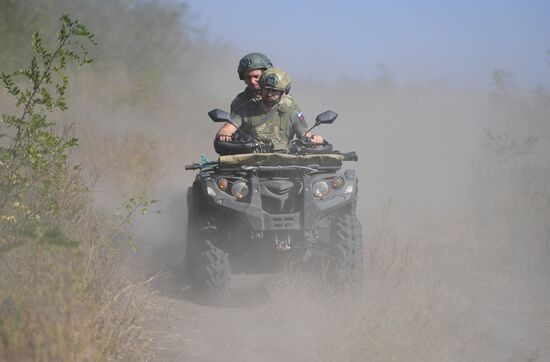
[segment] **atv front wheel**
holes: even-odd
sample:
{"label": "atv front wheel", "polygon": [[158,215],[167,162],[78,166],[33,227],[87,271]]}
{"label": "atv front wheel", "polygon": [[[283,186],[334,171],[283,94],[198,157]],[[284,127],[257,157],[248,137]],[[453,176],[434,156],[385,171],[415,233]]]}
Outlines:
{"label": "atv front wheel", "polygon": [[187,274],[190,278],[191,286],[198,291],[216,299],[224,299],[228,294],[231,276],[229,257],[228,253],[215,245],[211,240],[215,235],[215,231],[210,231],[201,230],[200,225],[204,225],[196,200],[197,196],[192,188],[189,188],[187,193],[188,209],[189,211],[186,244],[186,263]]}
{"label": "atv front wheel", "polygon": [[361,279],[363,270],[363,248],[362,231],[360,222],[355,214],[351,212],[345,212],[335,216],[331,224],[331,256],[334,275],[339,283],[350,283],[359,281]]}
{"label": "atv front wheel", "polygon": [[201,249],[188,259],[191,264],[190,272],[193,286],[200,291],[205,293],[209,296],[219,299],[227,296],[229,289],[231,275],[229,259],[229,254],[215,246],[211,241],[207,240],[199,241],[202,245],[196,245]]}

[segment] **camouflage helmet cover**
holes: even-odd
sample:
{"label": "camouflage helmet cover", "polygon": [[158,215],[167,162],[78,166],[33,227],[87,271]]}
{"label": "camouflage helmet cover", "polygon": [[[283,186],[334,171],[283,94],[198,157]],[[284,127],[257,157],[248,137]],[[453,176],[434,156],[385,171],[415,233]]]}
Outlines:
{"label": "camouflage helmet cover", "polygon": [[261,88],[270,88],[284,91],[287,95],[290,91],[291,85],[291,80],[287,73],[278,68],[270,68],[262,73],[259,83]]}
{"label": "camouflage helmet cover", "polygon": [[271,60],[264,54],[254,52],[256,53],[250,53],[244,56],[239,62],[238,68],[237,70],[239,75],[239,79],[244,80],[244,71],[252,69],[260,69],[265,70],[273,67]]}

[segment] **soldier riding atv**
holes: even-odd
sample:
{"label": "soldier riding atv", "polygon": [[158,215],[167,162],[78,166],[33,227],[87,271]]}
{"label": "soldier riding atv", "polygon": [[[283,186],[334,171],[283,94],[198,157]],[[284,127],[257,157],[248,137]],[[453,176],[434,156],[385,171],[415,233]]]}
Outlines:
{"label": "soldier riding atv", "polygon": [[[361,225],[356,215],[357,179],[353,170],[342,170],[342,161],[357,161],[355,152],[345,153],[334,151],[328,142],[317,136],[316,143],[312,141],[310,131],[319,125],[332,123],[337,117],[336,112],[328,111],[317,116],[315,125],[308,130],[304,130],[305,123],[299,120],[284,122],[285,113],[275,107],[266,114],[275,118],[275,123],[266,116],[243,112],[241,117],[216,109],[208,113],[213,122],[225,122],[224,128],[234,131],[231,137],[217,137],[213,145],[220,156],[217,162],[204,162],[187,165],[185,169],[200,170],[188,191],[188,218],[186,266],[194,287],[216,297],[227,295],[232,272],[260,273],[275,271],[288,262],[306,265],[324,262],[340,283],[355,280],[362,274],[363,252]],[[281,80],[280,71],[274,68],[273,72],[262,74],[264,89],[266,84],[276,86],[286,83],[263,79],[274,74]],[[294,132],[301,136],[288,142],[283,137]],[[276,137],[265,137],[271,131]]]}

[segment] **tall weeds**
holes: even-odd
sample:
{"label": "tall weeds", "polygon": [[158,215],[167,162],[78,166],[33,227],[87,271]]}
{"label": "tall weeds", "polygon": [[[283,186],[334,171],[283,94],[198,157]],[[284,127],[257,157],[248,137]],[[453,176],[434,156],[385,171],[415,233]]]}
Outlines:
{"label": "tall weeds", "polygon": [[64,70],[73,62],[81,66],[92,62],[87,56],[87,47],[94,42],[93,35],[84,25],[65,15],[61,19],[56,44],[49,50],[38,33],[33,36],[34,57],[28,67],[10,74],[2,74],[2,82],[8,93],[16,98],[16,109],[19,115],[3,115],[0,131],[0,302],[0,360],[58,360],[63,361],[121,359],[142,359],[147,346],[141,335],[138,299],[141,289],[123,279],[117,266],[123,250],[121,231],[124,227],[124,222],[91,208],[87,182],[82,176],[79,166],[71,162],[68,151],[78,146],[78,139],[71,137],[70,127],[62,127],[49,117],[67,109],[65,94],[70,80]]}

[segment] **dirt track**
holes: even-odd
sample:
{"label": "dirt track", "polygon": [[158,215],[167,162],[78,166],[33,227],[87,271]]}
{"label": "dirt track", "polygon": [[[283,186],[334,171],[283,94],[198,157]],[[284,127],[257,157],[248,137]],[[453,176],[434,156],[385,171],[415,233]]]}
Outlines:
{"label": "dirt track", "polygon": [[[345,310],[330,315],[330,301],[309,299],[300,295],[296,285],[273,286],[273,280],[289,276],[235,276],[230,300],[223,306],[209,306],[193,300],[176,277],[167,278],[158,284],[156,297],[152,304],[157,317],[151,325],[156,350],[153,360],[170,361],[305,361],[334,360],[336,354],[340,360],[403,360],[416,361],[420,360],[545,361],[550,357],[550,317],[547,302],[550,298],[549,287],[544,284],[544,278],[527,280],[515,270],[500,263],[484,251],[477,251],[475,256],[465,246],[452,248],[443,243],[437,244],[424,245],[431,250],[431,255],[423,266],[423,275],[433,275],[434,284],[427,282],[418,275],[395,284],[404,290],[394,295],[381,292],[380,299],[365,300],[349,304],[345,299],[336,302]],[[371,334],[358,337],[356,331],[362,328],[354,324],[364,323]],[[380,328],[377,324],[392,323],[395,315],[397,326]],[[352,345],[364,341],[364,348]],[[414,283],[417,277],[419,285],[401,285]],[[344,329],[347,322],[353,328]],[[407,310],[408,304],[417,306]]]}
{"label": "dirt track", "polygon": [[300,345],[295,344],[293,333],[284,328],[285,318],[274,314],[269,302],[269,292],[266,288],[266,276],[237,276],[232,288],[232,295],[224,306],[210,306],[189,300],[184,292],[176,292],[172,295],[159,295],[155,303],[158,309],[157,313],[162,316],[152,326],[158,344],[154,360],[222,361],[291,361],[308,360]]}

